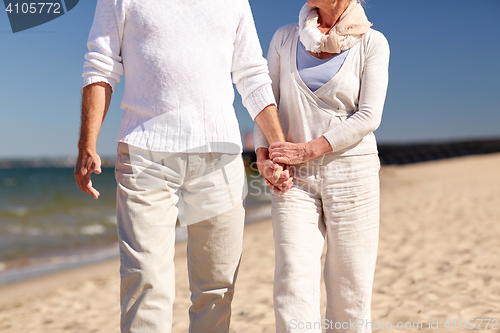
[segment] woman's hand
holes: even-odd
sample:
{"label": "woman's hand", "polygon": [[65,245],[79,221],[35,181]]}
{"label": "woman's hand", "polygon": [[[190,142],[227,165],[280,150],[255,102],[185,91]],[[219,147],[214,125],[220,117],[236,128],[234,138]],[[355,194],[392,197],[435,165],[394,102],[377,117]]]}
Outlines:
{"label": "woman's hand", "polygon": [[296,143],[282,142],[272,143],[269,149],[269,157],[276,163],[282,163],[292,165],[302,163],[312,158],[310,155],[311,154],[308,147],[308,143]]}
{"label": "woman's hand", "polygon": [[332,148],[328,141],[322,135],[321,137],[306,143],[277,142],[270,145],[269,150],[269,157],[276,163],[281,163],[291,165],[302,163],[332,151]]}

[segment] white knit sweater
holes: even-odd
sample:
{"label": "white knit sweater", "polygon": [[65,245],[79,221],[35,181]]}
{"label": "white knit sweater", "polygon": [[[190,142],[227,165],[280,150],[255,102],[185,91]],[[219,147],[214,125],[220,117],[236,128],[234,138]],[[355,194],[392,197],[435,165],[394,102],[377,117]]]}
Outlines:
{"label": "white knit sweater", "polygon": [[[283,26],[274,34],[268,54],[269,67],[273,89],[278,105],[280,121],[287,141],[298,143],[311,141],[323,135],[332,146],[333,154],[345,156],[377,153],[376,141],[373,132],[380,125],[388,81],[389,46],[383,34],[371,28],[361,42],[351,48],[345,61],[337,74],[321,88],[313,92],[302,81],[296,67],[296,54],[299,37],[297,24]],[[255,148],[268,147],[267,141],[256,124],[255,129]]]}
{"label": "white knit sweater", "polygon": [[125,91],[121,106],[125,110],[117,140],[148,150],[171,152],[217,152],[236,153],[242,151],[238,122],[233,108],[234,94],[232,82],[242,96],[243,103],[253,118],[268,105],[275,103],[271,88],[266,61],[263,57],[248,0],[209,0],[170,1],[118,0],[98,0],[94,21],[88,41],[89,52],[85,55],[83,76],[85,85],[101,81],[109,83],[113,89],[121,75],[125,73]]}

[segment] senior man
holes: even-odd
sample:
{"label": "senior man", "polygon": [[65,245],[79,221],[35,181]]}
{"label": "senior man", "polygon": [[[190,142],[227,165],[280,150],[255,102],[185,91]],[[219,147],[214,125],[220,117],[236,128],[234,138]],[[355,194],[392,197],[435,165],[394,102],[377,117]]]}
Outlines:
{"label": "senior man", "polygon": [[[96,150],[98,133],[108,109],[112,92],[121,75],[126,74],[125,91],[121,106],[125,110],[118,137],[118,155],[115,173],[117,181],[117,213],[121,268],[121,332],[170,332],[175,288],[173,259],[177,210],[176,205],[180,195],[185,203],[188,233],[188,265],[192,305],[189,310],[191,332],[228,332],[232,298],[241,254],[244,217],[245,176],[241,156],[241,142],[238,124],[233,107],[235,84],[249,113],[261,128],[270,143],[284,140],[279,123],[266,62],[262,54],[248,0],[200,0],[178,1],[98,0],[94,21],[88,41],[89,52],[85,56],[79,153],[75,174],[79,188],[98,199],[99,192],[93,188],[90,175],[101,173],[101,162]],[[287,170],[267,159],[259,168],[266,177],[285,191],[291,186],[291,178]]]}

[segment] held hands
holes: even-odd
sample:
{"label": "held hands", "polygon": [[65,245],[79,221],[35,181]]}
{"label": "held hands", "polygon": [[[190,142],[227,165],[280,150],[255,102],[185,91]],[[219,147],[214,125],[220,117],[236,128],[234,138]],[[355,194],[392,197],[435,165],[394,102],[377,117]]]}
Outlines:
{"label": "held hands", "polygon": [[290,165],[298,164],[313,158],[309,148],[308,143],[299,143],[299,144],[284,142],[274,142],[268,149],[262,148],[257,148],[257,165],[260,172],[264,177],[267,184],[276,194],[284,194],[292,187],[293,183],[292,171]]}
{"label": "held hands", "polygon": [[263,176],[270,187],[276,194],[283,194],[291,188],[293,183],[292,170],[291,172],[290,166],[276,163],[272,161],[269,157],[268,150],[265,148],[258,148],[256,152],[257,156],[257,166],[260,172]]}
{"label": "held hands", "polygon": [[[265,178],[267,183],[276,194],[283,194],[291,188],[293,179],[291,173],[290,165],[302,163],[324,154],[332,152],[332,147],[326,138],[322,136],[314,140],[304,143],[276,142],[271,144],[269,149],[261,148],[257,149],[257,162],[259,170]],[[276,175],[279,171],[281,174],[279,178]]]}
{"label": "held hands", "polygon": [[[291,188],[293,184],[293,180],[292,173],[290,166],[277,164],[270,160],[266,160],[274,164],[269,166],[270,168],[274,168],[274,174],[275,178],[271,179],[265,177],[266,184],[277,194],[283,194],[287,192]],[[274,179],[278,179],[273,183]]]}
{"label": "held hands", "polygon": [[101,160],[98,154],[94,151],[84,151],[80,150],[77,160],[74,172],[74,176],[76,180],[78,186],[82,191],[91,195],[96,199],[99,197],[100,193],[92,186],[91,175],[92,172],[99,174],[101,173]]}
{"label": "held hands", "polygon": [[302,163],[312,158],[310,150],[307,143],[276,142],[271,144],[269,148],[269,156],[272,161],[276,163],[283,163],[288,165],[292,165]]}
{"label": "held hands", "polygon": [[322,136],[314,140],[304,143],[276,142],[271,144],[269,148],[269,158],[276,163],[281,163],[289,165],[293,165],[306,162],[311,159],[315,158],[324,154],[332,152],[332,147],[328,141],[324,136]]}

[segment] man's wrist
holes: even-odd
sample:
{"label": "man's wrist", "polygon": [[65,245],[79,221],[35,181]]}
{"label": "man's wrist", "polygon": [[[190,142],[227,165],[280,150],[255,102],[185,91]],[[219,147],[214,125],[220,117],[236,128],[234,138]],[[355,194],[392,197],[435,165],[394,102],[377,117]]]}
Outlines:
{"label": "man's wrist", "polygon": [[268,149],[263,147],[260,147],[256,149],[256,154],[258,162],[260,160],[264,160],[269,159],[269,153]]}
{"label": "man's wrist", "polygon": [[95,145],[87,144],[78,144],[78,149],[80,154],[86,154],[88,155],[96,153],[96,147]]}
{"label": "man's wrist", "polygon": [[266,138],[269,144],[276,142],[284,142],[285,140],[282,130],[280,122],[278,116],[278,111],[275,104],[270,104],[263,109],[254,119],[257,124]]}

